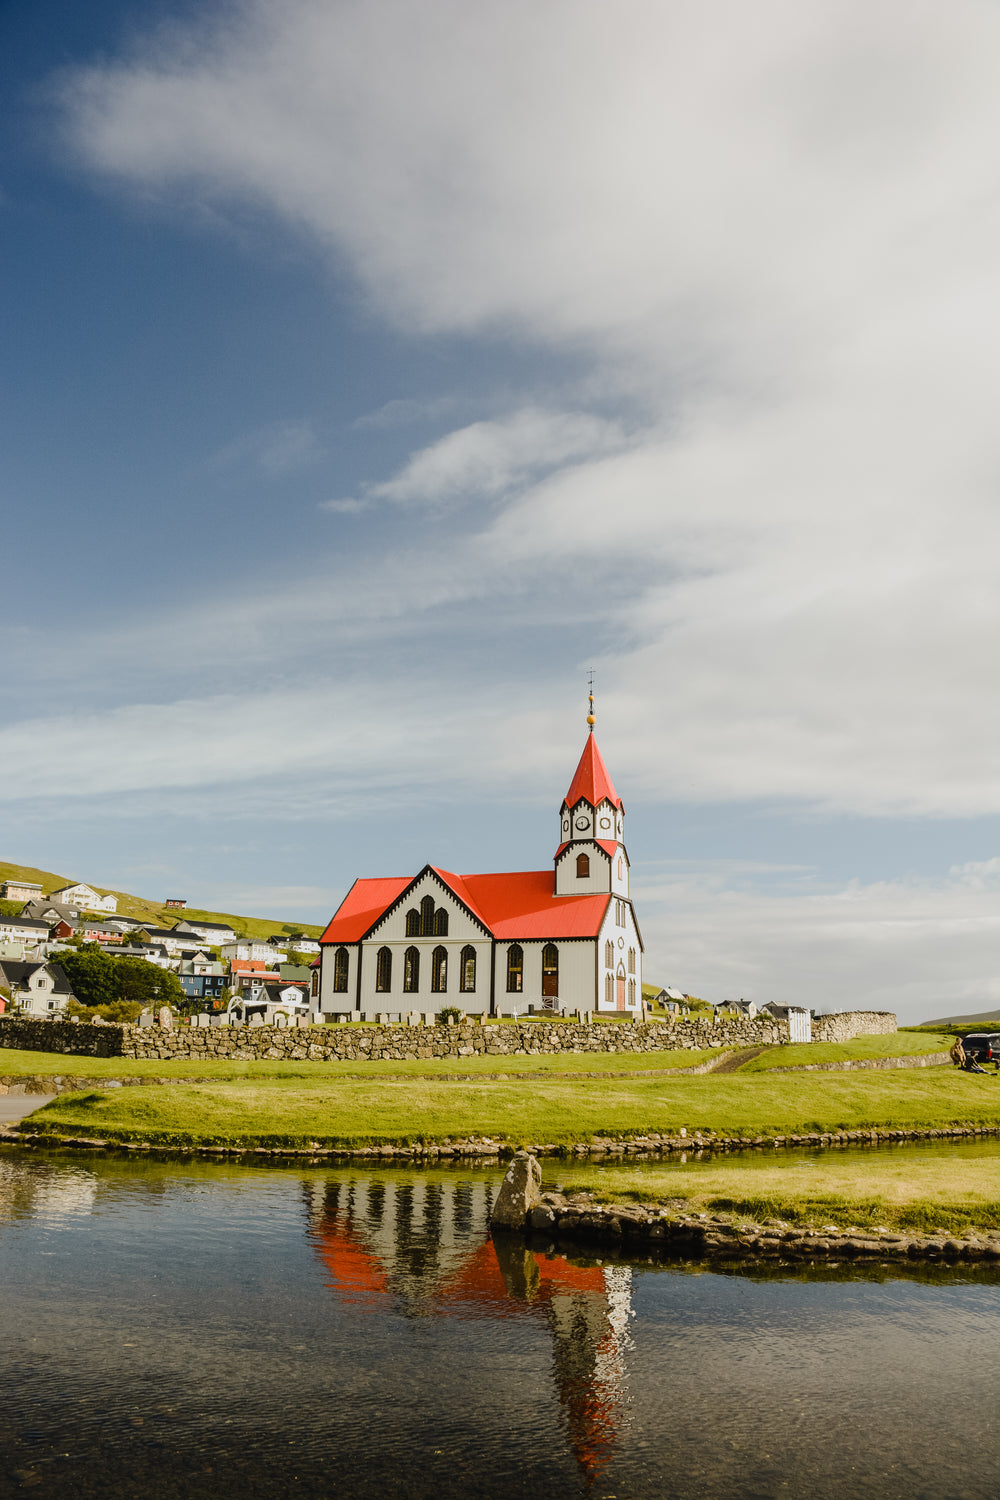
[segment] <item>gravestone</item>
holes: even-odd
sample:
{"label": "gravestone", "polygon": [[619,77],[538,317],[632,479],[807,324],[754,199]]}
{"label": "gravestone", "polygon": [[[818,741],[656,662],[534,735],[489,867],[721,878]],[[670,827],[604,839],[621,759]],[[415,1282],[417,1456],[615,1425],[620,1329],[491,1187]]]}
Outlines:
{"label": "gravestone", "polygon": [[248,1024],[252,1027],[262,1027],[265,1023],[263,1017],[258,1013],[254,1013],[250,1018]]}
{"label": "gravestone", "polygon": [[210,1027],[211,1023],[211,1016],[207,1013],[198,1013],[198,1023],[200,1027],[205,1028]]}
{"label": "gravestone", "polygon": [[311,1018],[307,1015],[298,1015],[296,1023],[299,1029],[309,1029],[311,1024]]}
{"label": "gravestone", "polygon": [[281,1012],[277,1012],[273,1017],[272,1024],[280,1029],[284,1029],[288,1024],[288,1019],[285,1014]]}
{"label": "gravestone", "polygon": [[173,1018],[172,1013],[169,1007],[165,1005],[159,1008],[158,1015],[158,1022],[160,1027],[165,1030],[172,1031],[173,1027]]}
{"label": "gravestone", "polygon": [[153,1012],[146,1010],[141,1012],[138,1018],[138,1026],[143,1029],[147,1029],[153,1026],[154,1022]]}

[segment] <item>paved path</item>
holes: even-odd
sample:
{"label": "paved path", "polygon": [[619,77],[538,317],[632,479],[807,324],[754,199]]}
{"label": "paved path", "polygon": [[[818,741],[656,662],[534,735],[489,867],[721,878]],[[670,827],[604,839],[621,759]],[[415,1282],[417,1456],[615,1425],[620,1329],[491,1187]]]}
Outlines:
{"label": "paved path", "polygon": [[57,1095],[33,1094],[12,1094],[0,1095],[0,1124],[14,1124],[44,1105],[52,1101]]}
{"label": "paved path", "polygon": [[730,1073],[738,1071],[743,1065],[769,1049],[763,1045],[724,1054],[717,1064],[710,1069],[713,1074]]}

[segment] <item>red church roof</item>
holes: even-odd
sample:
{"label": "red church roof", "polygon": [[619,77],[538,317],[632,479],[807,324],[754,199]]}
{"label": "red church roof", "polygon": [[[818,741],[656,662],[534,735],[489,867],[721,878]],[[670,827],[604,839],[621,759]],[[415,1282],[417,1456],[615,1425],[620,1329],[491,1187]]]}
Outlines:
{"label": "red church roof", "polygon": [[614,787],[599,750],[594,734],[590,732],[564,803],[571,808],[582,798],[594,807],[606,797],[616,807],[620,808],[622,803]]}
{"label": "red church roof", "polygon": [[[461,875],[431,867],[437,876],[495,938],[503,940],[590,937],[598,935],[611,896],[607,893],[556,898],[554,870]],[[412,883],[413,876],[357,880],[321,938],[321,943],[352,943],[361,940]]]}

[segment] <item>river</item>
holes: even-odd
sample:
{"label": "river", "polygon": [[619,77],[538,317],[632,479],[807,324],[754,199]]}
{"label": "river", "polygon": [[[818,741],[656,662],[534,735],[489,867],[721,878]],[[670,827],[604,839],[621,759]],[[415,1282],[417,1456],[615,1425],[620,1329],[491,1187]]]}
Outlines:
{"label": "river", "polygon": [[505,1497],[706,1497],[832,1500],[994,1500],[1000,1488],[1000,1274],[979,1268],[708,1268],[697,1262],[615,1263],[489,1239],[485,1219],[501,1173],[495,1168],[283,1167],[32,1154],[0,1148],[0,1285],[3,1307],[0,1495],[80,1497],[296,1496]]}

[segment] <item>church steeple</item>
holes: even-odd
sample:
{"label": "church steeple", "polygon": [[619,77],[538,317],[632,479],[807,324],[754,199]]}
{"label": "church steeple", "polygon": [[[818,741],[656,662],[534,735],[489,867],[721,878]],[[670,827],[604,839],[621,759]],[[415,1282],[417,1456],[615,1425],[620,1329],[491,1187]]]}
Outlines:
{"label": "church steeple", "polygon": [[628,860],[624,845],[624,806],[616,791],[598,747],[594,730],[593,692],[591,687],[587,720],[588,734],[581,757],[560,810],[560,843],[555,858],[555,895],[576,895],[607,891],[628,897]]}

